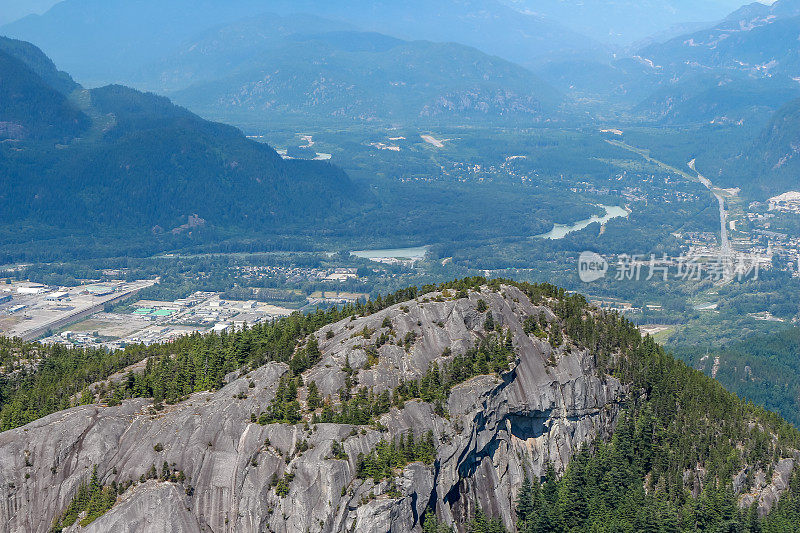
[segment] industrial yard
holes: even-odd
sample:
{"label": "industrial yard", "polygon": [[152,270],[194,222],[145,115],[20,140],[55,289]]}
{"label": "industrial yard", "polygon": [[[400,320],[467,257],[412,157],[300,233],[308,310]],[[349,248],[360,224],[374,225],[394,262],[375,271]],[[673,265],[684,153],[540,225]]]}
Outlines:
{"label": "industrial yard", "polygon": [[71,346],[101,346],[111,349],[123,348],[131,344],[153,344],[173,341],[178,337],[198,333],[216,332],[220,333],[273,320],[291,314],[294,310],[260,302],[223,300],[216,292],[197,292],[188,297],[172,301],[140,300],[116,309],[112,312],[99,312],[52,333],[41,340],[46,343],[55,343]]}
{"label": "industrial yard", "polygon": [[157,280],[143,280],[128,283],[122,281],[98,283],[89,283],[75,287],[61,288],[26,282],[7,282],[0,285],[0,334],[11,337],[18,337],[24,340],[34,340],[67,325],[77,322],[134,297],[140,291],[155,284]]}
{"label": "industrial yard", "polygon": [[0,282],[0,335],[72,346],[101,346],[111,349],[121,348],[130,344],[149,344],[171,341],[178,337],[198,332],[222,332],[268,321],[291,314],[292,309],[261,302],[224,300],[215,292],[196,292],[188,297],[170,301],[136,300],[140,291],[155,284],[158,279],[129,282],[117,281],[85,284],[73,287],[55,287],[29,282]]}

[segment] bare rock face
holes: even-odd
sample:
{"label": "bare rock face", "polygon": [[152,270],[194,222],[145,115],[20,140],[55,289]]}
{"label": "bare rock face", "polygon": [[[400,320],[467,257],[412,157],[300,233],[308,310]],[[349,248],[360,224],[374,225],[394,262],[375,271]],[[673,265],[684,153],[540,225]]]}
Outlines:
{"label": "bare rock face", "polygon": [[[305,382],[315,381],[323,395],[335,395],[345,381],[344,365],[360,368],[368,358],[364,347],[390,328],[403,343],[386,343],[379,348],[377,363],[356,373],[359,385],[378,391],[393,389],[401,380],[421,377],[436,360],[465,352],[487,334],[484,327],[486,312],[479,312],[478,300],[484,300],[498,328],[511,331],[517,360],[505,374],[478,376],[452,389],[447,406],[448,418],[437,415],[431,405],[415,400],[384,415],[379,422],[389,430],[333,424],[261,425],[251,422],[251,414],[263,411],[273,397],[280,378],[289,368],[274,362],[242,376],[234,375],[219,392],[193,394],[189,399],[155,414],[146,400],[130,400],[117,407],[84,406],[51,415],[26,426],[0,434],[0,531],[46,532],[96,466],[102,483],[138,481],[153,467],[159,472],[165,465],[186,474],[184,483],[155,480],[137,483],[122,495],[112,509],[84,529],[76,525],[70,530],[107,531],[241,532],[420,531],[423,512],[433,505],[440,519],[460,521],[479,506],[512,526],[514,497],[525,475],[540,475],[548,461],[562,472],[580,446],[612,432],[626,388],[613,377],[597,375],[593,355],[573,347],[554,349],[544,341],[524,333],[523,321],[528,315],[554,317],[548,308],[535,306],[517,288],[505,287],[500,292],[485,290],[460,299],[436,293],[354,320],[349,319],[326,327],[317,333],[323,360],[303,375]],[[369,453],[379,441],[412,432],[418,436],[432,430],[438,447],[434,465],[412,463],[394,479],[377,483],[356,478],[357,456]],[[272,481],[291,473],[288,496],[277,495]],[[343,444],[348,459],[333,459],[330,448],[335,441]]]}
{"label": "bare rock face", "polygon": [[[780,459],[774,466],[774,471],[771,479],[767,479],[766,473],[760,469],[755,476],[756,482],[751,491],[739,496],[739,506],[748,507],[756,501],[760,516],[766,515],[777,503],[783,493],[788,487],[800,454],[795,452],[795,457]],[[742,472],[734,481],[734,490],[738,491],[742,487],[746,472]]]}
{"label": "bare rock face", "polygon": [[[85,532],[98,533],[114,532],[119,533],[138,533],[144,531],[157,531],[167,533],[191,533],[201,530],[197,519],[189,510],[188,501],[183,488],[172,483],[148,482],[138,486],[122,496],[112,512],[102,516],[83,529]],[[64,531],[80,531],[79,525]]]}

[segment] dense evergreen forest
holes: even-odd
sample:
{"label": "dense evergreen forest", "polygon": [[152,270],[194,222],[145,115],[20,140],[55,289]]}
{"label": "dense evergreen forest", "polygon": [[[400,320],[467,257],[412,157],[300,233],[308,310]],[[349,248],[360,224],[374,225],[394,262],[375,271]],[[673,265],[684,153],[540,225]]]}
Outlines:
{"label": "dense evergreen forest", "polygon": [[716,367],[715,378],[729,390],[770,410],[778,413],[797,427],[800,427],[800,360],[797,356],[800,352],[800,329],[794,328],[774,334],[756,336],[746,341],[733,343],[722,348],[708,350],[702,347],[684,347],[676,350],[676,355],[695,368],[699,368],[710,375]]}
{"label": "dense evergreen forest", "polygon": [[3,51],[0,46],[0,78],[3,82],[0,86],[0,116],[3,120],[0,129],[0,140],[26,135],[39,139],[44,138],[56,139],[62,141],[72,138],[86,130],[90,123],[89,117],[71,105],[66,96],[54,89],[34,72],[21,60]]}
{"label": "dense evergreen forest", "polygon": [[[730,486],[716,482],[705,487],[695,499],[686,494],[677,500],[647,485],[647,480],[641,476],[643,462],[636,454],[648,451],[649,445],[642,435],[632,428],[628,419],[621,435],[614,437],[613,443],[603,446],[593,454],[581,452],[560,479],[551,468],[542,480],[526,478],[516,500],[517,530],[521,533],[597,532],[664,533],[699,532],[740,533],[795,533],[800,530],[800,474],[795,473],[785,496],[766,517],[760,516],[756,507],[741,509]],[[492,519],[479,509],[465,527],[469,533],[506,533],[506,529],[500,520]],[[423,525],[423,533],[451,533],[455,530],[429,513]]]}
{"label": "dense evergreen forest", "polygon": [[[770,476],[775,462],[800,448],[800,433],[780,417],[736,398],[717,382],[671,357],[649,337],[642,338],[635,326],[618,315],[592,309],[584,298],[553,286],[470,278],[446,284],[407,289],[364,303],[291,317],[228,334],[193,335],[165,345],[133,346],[117,352],[47,347],[6,339],[0,340],[0,362],[3,366],[0,419],[4,431],[72,405],[100,401],[112,405],[131,397],[153,398],[156,411],[162,404],[180,401],[193,392],[220,388],[227,373],[237,369],[254,369],[272,360],[288,363],[291,371],[283,377],[275,400],[263,414],[252,413],[252,421],[263,423],[334,422],[359,425],[375,424],[376,416],[415,397],[434,404],[442,415],[449,388],[475,375],[505,372],[512,361],[513,341],[501,331],[445,366],[434,365],[420,380],[399,385],[394,391],[376,395],[366,389],[342,388],[338,398],[321,398],[314,383],[304,383],[300,374],[320,359],[319,349],[310,334],[344,317],[370,314],[437,289],[450,289],[458,298],[487,285],[492,290],[500,290],[501,284],[515,284],[536,303],[547,303],[557,315],[554,323],[533,315],[525,320],[526,332],[560,343],[569,343],[592,350],[601,372],[608,373],[631,385],[631,393],[611,442],[599,442],[581,451],[560,479],[552,470],[542,480],[530,479],[520,495],[518,514],[521,531],[795,531],[799,493],[795,492],[764,520],[751,509],[739,510],[733,488],[734,478],[744,492],[750,488],[758,471]],[[411,460],[430,461],[430,443],[425,435],[397,442],[388,440],[359,461],[362,475],[378,479]],[[89,386],[145,358],[147,362],[143,373],[132,373],[108,386]],[[472,521],[473,531],[498,531],[499,523],[479,513]],[[298,401],[298,390],[306,387],[305,406]],[[486,330],[495,329],[490,314],[486,309]],[[437,527],[434,518],[425,527]]]}

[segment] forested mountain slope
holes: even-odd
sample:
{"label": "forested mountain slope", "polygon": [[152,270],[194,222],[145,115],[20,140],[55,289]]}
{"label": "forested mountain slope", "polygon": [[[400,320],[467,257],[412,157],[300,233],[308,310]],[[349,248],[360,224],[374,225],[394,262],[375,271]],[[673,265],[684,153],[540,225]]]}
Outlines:
{"label": "forested mountain slope", "polygon": [[[43,531],[80,522],[91,532],[167,524],[177,531],[308,531],[437,531],[452,524],[461,532],[471,527],[531,531],[796,531],[797,481],[789,489],[800,445],[798,432],[778,417],[737,399],[712,380],[676,361],[624,319],[589,307],[584,298],[547,285],[531,285],[474,278],[423,289],[407,289],[365,304],[285,319],[231,334],[187,337],[171,344],[104,354],[2,341],[0,354],[6,379],[3,392],[0,474],[4,476],[2,517],[12,530]],[[147,359],[128,372],[125,366]],[[84,405],[43,416],[78,403]]]}
{"label": "forested mountain slope", "polygon": [[0,140],[15,139],[43,139],[47,138],[65,141],[78,135],[88,129],[91,120],[81,110],[77,109],[67,100],[67,93],[78,87],[69,77],[58,72],[52,64],[37,50],[29,44],[0,37]]}
{"label": "forested mountain slope", "polygon": [[800,186],[800,127],[800,100],[793,100],[777,111],[750,150],[746,151],[744,155],[745,162],[750,168],[750,183],[746,183],[745,187],[758,189],[764,197],[792,190],[797,190]]}
{"label": "forested mountain slope", "polygon": [[712,375],[728,389],[739,395],[782,415],[796,426],[800,426],[800,362],[797,357],[800,352],[800,329],[794,328],[777,334],[761,336],[742,342],[711,351],[698,348],[683,348],[678,353],[683,360],[708,374]]}
{"label": "forested mountain slope", "polygon": [[62,93],[67,94],[81,87],[65,72],[59,71],[51,59],[44,54],[39,48],[28,42],[8,38],[0,36],[0,50],[13,57],[21,61],[50,86],[54,89]]}
{"label": "forested mountain slope", "polygon": [[[4,80],[0,102],[0,131],[7,142],[0,144],[0,243],[7,244],[75,235],[110,235],[132,239],[174,234],[181,238],[192,232],[237,232],[244,234],[288,231],[313,217],[320,222],[353,206],[365,196],[339,168],[320,162],[282,160],[271,147],[248,140],[235,128],[206,121],[163,98],[115,85],[87,91],[70,82],[38,54],[31,53],[32,46],[2,40],[6,52],[0,51],[0,79]],[[31,63],[41,75],[28,67]]]}
{"label": "forested mountain slope", "polygon": [[689,72],[668,78],[672,71],[667,70],[658,74],[659,81],[654,91],[636,105],[634,110],[646,119],[673,124],[714,124],[725,125],[736,124],[750,126],[756,124],[761,128],[765,119],[787,102],[800,96],[800,85],[791,80],[774,78],[755,78],[744,73],[710,69],[705,71]]}
{"label": "forested mountain slope", "polygon": [[781,107],[767,118],[763,127],[736,144],[724,147],[731,156],[722,158],[712,153],[702,153],[697,162],[702,168],[715,169],[708,177],[721,187],[739,187],[746,197],[761,201],[785,192],[800,190],[800,180],[798,176],[800,169],[800,99],[794,99]]}

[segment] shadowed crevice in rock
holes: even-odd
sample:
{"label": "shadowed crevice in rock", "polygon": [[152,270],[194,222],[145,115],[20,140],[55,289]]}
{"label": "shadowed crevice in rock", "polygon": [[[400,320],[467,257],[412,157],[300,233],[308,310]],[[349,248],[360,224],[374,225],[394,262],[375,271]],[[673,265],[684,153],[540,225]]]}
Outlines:
{"label": "shadowed crevice in rock", "polygon": [[[508,415],[507,419],[510,423],[511,433],[514,437],[520,440],[537,439],[550,430],[546,423],[551,419],[552,410],[541,412],[524,415],[512,414]],[[568,419],[573,418],[577,417],[568,417]]]}

